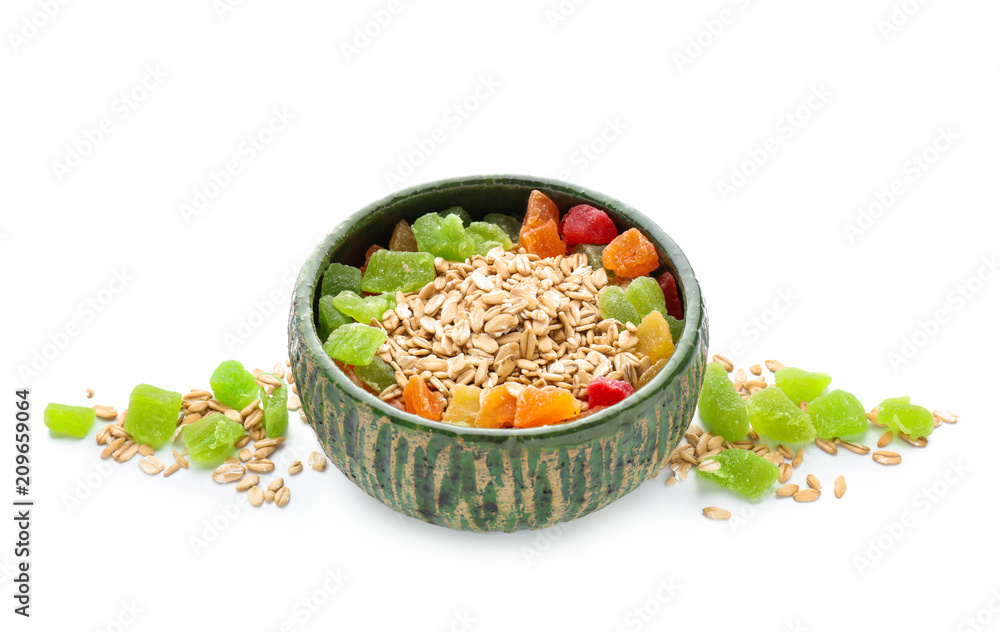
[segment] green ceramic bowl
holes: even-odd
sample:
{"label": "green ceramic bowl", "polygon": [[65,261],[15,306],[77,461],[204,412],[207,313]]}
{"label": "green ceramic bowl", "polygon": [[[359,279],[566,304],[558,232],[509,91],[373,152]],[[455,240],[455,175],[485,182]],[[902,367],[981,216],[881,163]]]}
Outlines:
{"label": "green ceramic bowl", "polygon": [[[658,473],[681,438],[694,414],[707,357],[708,323],[700,289],[688,261],[678,246],[649,219],[615,199],[564,182],[519,176],[482,176],[443,180],[400,191],[358,211],[331,232],[305,264],[296,283],[289,323],[289,353],[304,412],[332,462],[364,491],[398,512],[438,525],[474,531],[508,531],[543,528],[589,514],[624,496]],[[322,272],[330,261],[361,265],[366,249],[374,243],[385,245],[393,227],[401,217],[411,222],[423,214],[460,204],[476,219],[492,212],[522,215],[531,189],[539,189],[551,197],[563,211],[583,202],[607,210],[622,231],[635,226],[651,239],[675,276],[685,303],[686,328],[669,363],[652,382],[618,405],[567,424],[519,430],[465,428],[428,420],[400,411],[354,385],[324,352],[315,327],[313,313]]]}

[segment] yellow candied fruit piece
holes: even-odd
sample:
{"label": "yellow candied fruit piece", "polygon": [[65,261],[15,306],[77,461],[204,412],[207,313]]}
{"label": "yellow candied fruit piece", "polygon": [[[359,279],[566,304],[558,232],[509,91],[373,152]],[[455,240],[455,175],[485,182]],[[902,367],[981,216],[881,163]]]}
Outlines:
{"label": "yellow candied fruit piece", "polygon": [[482,392],[481,388],[474,386],[458,385],[453,392],[443,417],[443,421],[455,424],[462,424],[475,425],[480,406],[480,396]]}
{"label": "yellow candied fruit piece", "polygon": [[649,356],[654,363],[663,360],[668,360],[674,352],[673,340],[668,323],[659,311],[653,311],[644,318],[637,328],[638,341],[636,349],[639,354]]}

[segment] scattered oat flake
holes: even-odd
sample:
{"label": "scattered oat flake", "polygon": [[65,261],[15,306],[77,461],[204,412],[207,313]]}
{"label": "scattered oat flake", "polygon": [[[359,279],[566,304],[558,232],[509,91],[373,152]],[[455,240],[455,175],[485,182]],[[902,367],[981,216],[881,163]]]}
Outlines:
{"label": "scattered oat flake", "polygon": [[846,481],[844,475],[839,475],[836,479],[834,489],[835,496],[838,500],[843,497],[846,490]]}
{"label": "scattered oat flake", "polygon": [[164,470],[164,465],[162,461],[154,456],[145,456],[139,460],[139,466],[142,471],[149,475],[157,475]]}
{"label": "scattered oat flake", "polygon": [[316,471],[325,471],[327,464],[327,460],[325,456],[318,452],[315,451],[309,454],[308,461],[309,465]]}
{"label": "scattered oat flake", "polygon": [[709,506],[704,508],[703,509],[703,514],[707,517],[714,520],[728,520],[732,514],[727,510],[714,506]]}

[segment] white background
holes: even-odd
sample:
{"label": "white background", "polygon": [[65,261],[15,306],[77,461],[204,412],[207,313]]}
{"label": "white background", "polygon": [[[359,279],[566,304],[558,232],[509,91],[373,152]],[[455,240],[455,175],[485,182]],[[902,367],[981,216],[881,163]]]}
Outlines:
{"label": "white background", "polygon": [[[5,423],[13,423],[14,387],[31,386],[35,420],[33,436],[32,620],[13,616],[13,523],[4,519],[0,560],[4,629],[127,630],[209,629],[622,630],[744,626],[754,630],[961,629],[967,616],[997,630],[996,488],[993,470],[998,303],[997,242],[998,6],[991,2],[844,1],[588,2],[527,2],[401,2],[385,27],[387,3],[245,2],[220,13],[221,2],[69,2],[48,19],[34,0],[8,0],[1,15],[0,268],[2,272]],[[598,514],[544,532],[483,535],[454,532],[395,515],[331,469],[290,478],[292,504],[251,509],[202,471],[182,471],[169,479],[147,477],[133,462],[101,470],[93,435],[82,441],[49,438],[40,417],[47,402],[125,406],[132,386],[142,381],[177,390],[206,386],[213,366],[229,356],[265,368],[286,355],[285,324],[292,277],[318,241],[346,215],[391,191],[386,174],[404,175],[396,187],[459,175],[507,172],[560,177],[620,198],[656,219],[690,257],[708,301],[713,352],[735,352],[742,367],[771,358],[828,373],[870,407],[885,397],[911,394],[917,404],[959,411],[960,423],[939,429],[923,451],[893,443],[904,463],[891,469],[847,452],[833,458],[812,447],[793,483],[814,472],[825,485],[820,501],[806,505],[769,497],[756,505],[692,479],[669,489],[660,477]],[[315,435],[293,416],[285,462],[316,449]],[[276,109],[293,118],[258,151],[242,145],[269,124]],[[13,500],[12,430],[2,432],[3,496]],[[206,185],[232,160],[240,172],[219,190]],[[704,506],[721,505],[736,514],[728,523],[704,519]],[[849,483],[845,498],[833,499],[832,480],[842,473]],[[213,197],[184,217],[199,192]],[[104,118],[111,131],[87,147]],[[89,155],[67,166],[69,146]]]}

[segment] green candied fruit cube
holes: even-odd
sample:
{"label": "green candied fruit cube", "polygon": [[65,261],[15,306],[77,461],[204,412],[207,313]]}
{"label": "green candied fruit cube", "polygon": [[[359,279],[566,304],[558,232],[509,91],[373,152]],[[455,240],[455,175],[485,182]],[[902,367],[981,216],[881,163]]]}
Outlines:
{"label": "green candied fruit cube", "polygon": [[369,293],[396,292],[408,292],[422,288],[435,279],[434,255],[424,252],[398,252],[386,250],[379,250],[373,254],[369,261],[368,267],[362,281],[362,290]]}
{"label": "green candied fruit cube", "polygon": [[[603,266],[603,252],[607,245],[579,244],[572,249],[572,254],[585,254],[588,260],[588,263],[593,270],[600,270]],[[612,272],[608,271],[609,275],[613,276]]]}
{"label": "green candied fruit cube", "polygon": [[138,444],[149,444],[155,448],[167,442],[175,431],[182,404],[182,397],[180,393],[169,391],[145,384],[140,384],[133,389],[130,396],[128,410],[123,427]]}
{"label": "green candied fruit cube", "polygon": [[325,341],[333,330],[342,325],[351,323],[352,319],[334,306],[334,296],[328,295],[320,298],[318,306],[318,313],[317,332],[321,341]]}
{"label": "green candied fruit cube", "polygon": [[913,439],[930,436],[934,429],[933,414],[925,408],[911,404],[909,395],[903,397],[886,399],[878,407],[878,423],[898,433],[904,434]]}
{"label": "green candied fruit cube", "polygon": [[469,227],[472,221],[471,217],[468,212],[459,206],[452,206],[438,213],[439,217],[445,218],[450,215],[458,216],[461,220],[464,227]]}
{"label": "green candied fruit cube", "polygon": [[735,449],[730,449],[710,458],[720,464],[720,469],[709,471],[698,470],[699,476],[738,492],[752,499],[759,499],[778,480],[779,474],[778,466],[764,458],[749,450]]}
{"label": "green candied fruit cube", "polygon": [[658,311],[665,317],[669,315],[666,308],[664,293],[658,282],[652,277],[645,276],[636,278],[629,284],[626,290],[626,297],[635,308],[640,319],[654,311]]}
{"label": "green candied fruit cube", "polygon": [[362,275],[360,269],[350,266],[338,263],[330,263],[323,275],[320,296],[335,295],[346,290],[361,294]]}
{"label": "green candied fruit cube", "polygon": [[336,295],[333,300],[333,305],[341,312],[352,318],[356,321],[365,324],[369,324],[373,318],[381,323],[383,313],[394,307],[395,300],[391,307],[385,295],[377,295],[362,297],[350,291],[345,291]]}
{"label": "green candied fruit cube", "polygon": [[508,236],[512,243],[518,243],[520,230],[523,223],[512,216],[494,213],[489,213],[483,219],[483,221],[499,226]]}
{"label": "green candied fruit cube", "polygon": [[840,390],[836,390],[820,396],[808,403],[807,410],[818,437],[825,439],[842,438],[851,437],[866,432],[868,425],[868,420],[863,405],[853,394]]}
{"label": "green candied fruit cube", "polygon": [[[44,410],[44,424],[54,433],[67,435],[79,438],[85,438],[95,419],[96,413],[94,408],[73,406],[55,403],[49,403]],[[173,422],[176,423],[176,415]]]}
{"label": "green candied fruit cube", "polygon": [[244,426],[220,413],[215,412],[192,423],[183,426],[182,437],[188,449],[190,458],[195,461],[206,462],[220,460],[230,454],[234,449],[234,443],[244,435]]}
{"label": "green candied fruit cube", "polygon": [[281,436],[285,433],[288,423],[288,388],[284,381],[272,375],[276,379],[282,382],[280,386],[276,388],[270,396],[267,395],[267,389],[261,388],[259,392],[259,396],[264,413],[263,424],[267,437],[276,437]]}
{"label": "green candied fruit cube", "polygon": [[332,333],[324,345],[324,349],[331,358],[355,366],[366,366],[372,362],[377,350],[387,339],[387,335],[384,330],[359,323],[353,323],[340,327]]}
{"label": "green candied fruit cube", "polygon": [[376,355],[369,365],[354,366],[354,371],[358,378],[375,391],[379,393],[396,384],[395,371],[392,366]]}
{"label": "green candied fruit cube", "polygon": [[778,369],[774,376],[776,384],[796,405],[802,401],[809,402],[822,394],[832,381],[832,377],[824,373],[815,373],[792,367]]}
{"label": "green candied fruit cube", "polygon": [[434,213],[429,213],[419,218],[414,222],[412,229],[416,237],[420,250],[450,261],[464,261],[475,254],[475,244],[466,231],[461,218],[457,215],[447,215],[443,217]]}
{"label": "green candied fruit cube", "polygon": [[743,440],[749,432],[750,424],[746,403],[739,394],[721,363],[713,362],[707,365],[704,381],[698,403],[698,408],[701,418],[715,434],[723,437],[726,441],[735,442]]}
{"label": "green candied fruit cube", "polygon": [[237,410],[241,410],[253,402],[257,398],[258,388],[255,376],[236,360],[228,360],[221,363],[214,371],[210,379],[210,383],[215,399],[224,404]]}
{"label": "green candied fruit cube", "polygon": [[502,228],[491,223],[483,222],[472,222],[467,229],[467,233],[473,241],[475,245],[475,250],[477,254],[484,255],[490,250],[498,246],[506,250],[512,247],[512,242]]}
{"label": "green candied fruit cube", "polygon": [[817,435],[809,415],[794,404],[784,392],[776,386],[769,386],[751,396],[748,401],[748,409],[751,425],[757,433],[782,442],[797,443],[812,439]]}
{"label": "green candied fruit cube", "polygon": [[683,319],[679,320],[667,314],[664,317],[667,322],[670,329],[672,338],[675,345],[680,339],[683,333],[685,321]]}
{"label": "green candied fruit cube", "polygon": [[642,321],[633,305],[627,299],[625,290],[618,286],[610,285],[602,289],[598,295],[598,301],[602,319],[612,318],[624,324],[625,323],[631,322],[638,326]]}

